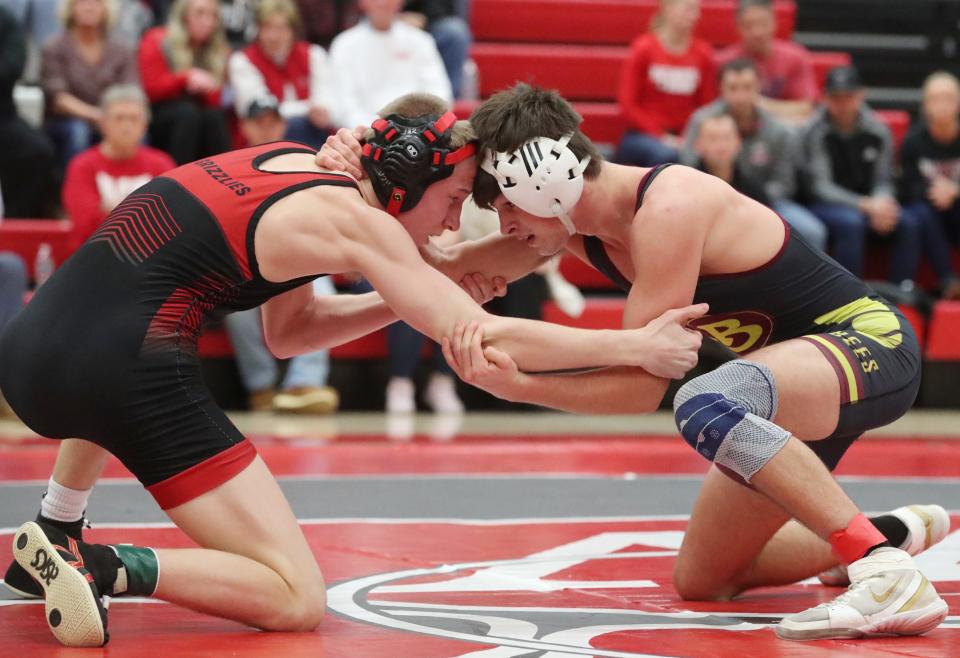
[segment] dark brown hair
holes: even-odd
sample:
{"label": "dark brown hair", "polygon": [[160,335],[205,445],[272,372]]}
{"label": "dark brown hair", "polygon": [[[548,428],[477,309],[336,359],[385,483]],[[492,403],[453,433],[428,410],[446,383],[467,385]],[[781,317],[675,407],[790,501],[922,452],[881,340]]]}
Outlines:
{"label": "dark brown hair", "polygon": [[[574,133],[568,145],[579,160],[588,155],[591,160],[584,173],[585,179],[592,179],[599,175],[603,158],[595,146],[579,129],[583,119],[558,92],[534,87],[524,83],[518,83],[512,88],[499,92],[480,105],[469,120],[477,134],[479,155],[482,159],[489,150],[504,152],[514,151],[527,141],[539,137],[557,139],[568,133]],[[475,203],[482,208],[490,208],[501,192],[494,177],[479,169],[473,185],[473,195]]]}

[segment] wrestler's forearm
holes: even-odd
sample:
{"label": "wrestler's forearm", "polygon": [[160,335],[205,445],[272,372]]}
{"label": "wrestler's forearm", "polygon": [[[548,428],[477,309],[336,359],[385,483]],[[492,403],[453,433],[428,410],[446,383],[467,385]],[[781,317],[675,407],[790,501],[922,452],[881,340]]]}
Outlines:
{"label": "wrestler's forearm", "polygon": [[641,365],[648,351],[642,329],[627,331],[578,329],[544,322],[487,315],[481,322],[484,334],[483,345],[494,347],[508,354],[523,372],[539,372],[570,369],[629,365],[634,366]]}
{"label": "wrestler's forearm", "polygon": [[438,271],[426,265],[412,246],[407,250],[398,235],[391,249],[378,244],[376,249],[357,245],[356,269],[362,272],[403,320],[435,341],[453,335],[457,323],[477,322],[483,325],[486,344],[497,347],[511,356],[521,369],[528,371],[541,371],[576,368],[644,364],[650,352],[649,340],[644,330],[623,331],[578,329],[534,321],[494,316],[486,312],[472,300],[470,296]]}
{"label": "wrestler's forearm", "polygon": [[372,292],[364,294],[316,297],[300,316],[292,321],[287,331],[296,338],[285,345],[284,356],[294,356],[338,346],[387,326],[397,320],[395,313],[385,304],[378,293]]}
{"label": "wrestler's forearm", "polygon": [[338,295],[334,297],[322,297],[317,300],[324,305],[318,314],[317,326],[322,336],[318,336],[318,342],[323,343],[323,347],[337,346],[378,330],[398,320],[397,316],[376,292],[355,295]]}
{"label": "wrestler's forearm", "polygon": [[668,380],[655,377],[640,368],[618,367],[580,373],[545,375],[522,374],[506,394],[511,401],[538,405],[572,413],[593,414],[643,414],[656,411],[667,389]]}
{"label": "wrestler's forearm", "polygon": [[496,277],[501,277],[511,282],[521,278],[534,271],[549,258],[541,255],[524,243],[508,236],[493,234],[478,240],[463,242],[456,245],[435,251],[436,261],[434,265],[455,282],[459,282],[467,274],[478,273],[483,274],[487,280],[491,281]]}

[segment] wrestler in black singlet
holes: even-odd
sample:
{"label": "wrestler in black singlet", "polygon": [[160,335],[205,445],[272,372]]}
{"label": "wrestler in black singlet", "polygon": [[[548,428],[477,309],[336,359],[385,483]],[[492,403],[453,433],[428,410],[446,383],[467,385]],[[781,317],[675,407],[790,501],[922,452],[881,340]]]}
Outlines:
{"label": "wrestler in black singlet", "polygon": [[[888,424],[903,415],[912,405],[919,389],[921,356],[914,330],[901,313],[838,263],[810,245],[784,222],[785,234],[782,248],[768,263],[752,270],[734,274],[700,275],[692,303],[709,303],[711,313],[693,324],[704,334],[743,356],[772,343],[801,337],[817,346],[836,371],[841,391],[841,409],[837,428],[831,437],[808,444],[832,470],[847,449],[864,431]],[[632,285],[611,261],[601,240],[591,235],[584,238],[585,252],[594,267],[627,292]],[[662,165],[647,172],[638,188],[636,210],[641,206],[652,182],[668,165]]]}
{"label": "wrestler in black singlet", "polygon": [[304,145],[282,142],[231,152],[182,166],[156,178],[131,194],[110,214],[100,229],[41,287],[20,315],[8,325],[0,343],[4,369],[0,377],[3,394],[21,419],[36,432],[51,438],[85,438],[111,451],[143,483],[165,509],[181,504],[225,482],[251,462],[257,452],[213,401],[201,378],[196,343],[203,321],[229,312],[257,307],[270,298],[314,280],[315,275],[275,284],[260,276],[253,238],[260,218],[273,203],[294,192],[318,185],[354,186],[353,180],[342,175],[307,172],[273,173],[259,169],[265,160],[287,153],[314,153]]}

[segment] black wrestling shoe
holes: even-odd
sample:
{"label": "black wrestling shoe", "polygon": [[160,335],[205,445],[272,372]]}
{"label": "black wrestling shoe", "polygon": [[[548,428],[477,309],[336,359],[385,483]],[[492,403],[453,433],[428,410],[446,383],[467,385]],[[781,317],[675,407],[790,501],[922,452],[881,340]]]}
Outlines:
{"label": "black wrestling shoe", "polygon": [[[4,585],[12,592],[23,599],[35,599],[42,598],[44,592],[34,579],[14,560],[8,567],[4,577]],[[82,531],[87,522],[84,517],[74,522],[65,522],[53,521],[43,518],[39,513],[35,522],[55,527],[60,529],[68,536],[78,540],[82,540]]]}
{"label": "black wrestling shoe", "polygon": [[13,553],[15,561],[38,583],[45,601],[45,615],[52,633],[63,645],[75,647],[90,647],[103,646],[108,640],[106,611],[103,607],[93,571],[97,567],[85,565],[84,552],[91,561],[103,561],[103,550],[113,552],[109,547],[83,544],[54,527],[28,521],[18,529],[13,538]]}

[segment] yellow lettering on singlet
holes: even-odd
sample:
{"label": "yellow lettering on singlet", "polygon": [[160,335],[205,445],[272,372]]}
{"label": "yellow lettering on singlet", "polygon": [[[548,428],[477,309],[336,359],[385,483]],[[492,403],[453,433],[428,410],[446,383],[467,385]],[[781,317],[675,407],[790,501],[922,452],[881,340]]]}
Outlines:
{"label": "yellow lettering on singlet", "polygon": [[850,320],[852,330],[868,337],[882,346],[891,349],[898,347],[902,343],[903,335],[898,331],[901,327],[899,319],[885,303],[867,297],[863,297],[822,315],[813,321],[819,325],[841,324]]}
{"label": "yellow lettering on singlet", "polygon": [[[748,325],[742,325],[740,321],[734,318],[728,318],[713,323],[698,325],[697,329],[708,333],[719,342],[735,352],[739,353],[747,351],[757,343],[763,336],[763,328],[759,325],[754,324]],[[741,344],[737,345],[734,337],[742,335],[746,337]]]}

